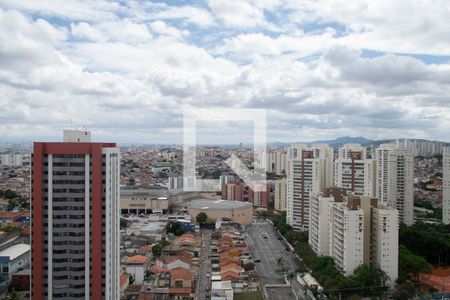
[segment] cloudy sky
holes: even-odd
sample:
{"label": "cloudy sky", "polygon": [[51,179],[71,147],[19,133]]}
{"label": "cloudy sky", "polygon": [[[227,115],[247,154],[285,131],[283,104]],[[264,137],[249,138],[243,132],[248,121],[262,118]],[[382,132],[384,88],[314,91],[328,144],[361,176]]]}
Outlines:
{"label": "cloudy sky", "polygon": [[[283,0],[127,1],[81,0],[0,0],[0,141],[60,139],[62,128],[89,128],[96,139],[126,142],[164,143],[181,142],[183,109],[208,108],[254,108],[267,109],[269,141],[308,141],[348,135],[375,138],[414,137],[450,141],[450,2],[446,0],[380,0],[376,1],[320,0],[287,1]],[[250,128],[251,124],[228,123],[212,124],[204,133],[206,142],[232,141],[244,127]]]}

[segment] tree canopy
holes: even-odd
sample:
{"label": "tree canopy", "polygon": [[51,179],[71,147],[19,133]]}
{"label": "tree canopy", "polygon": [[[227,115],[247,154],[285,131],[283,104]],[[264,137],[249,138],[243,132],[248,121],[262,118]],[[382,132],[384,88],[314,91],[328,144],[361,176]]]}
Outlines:
{"label": "tree canopy", "polygon": [[181,236],[185,231],[180,224],[181,223],[176,222],[174,223],[169,224],[167,232],[170,233],[174,234],[176,236]]}
{"label": "tree canopy", "polygon": [[399,236],[399,242],[407,248],[414,254],[423,257],[430,263],[434,265],[448,265],[450,257],[450,225],[434,224],[426,224],[421,222],[417,222],[413,225],[408,227],[402,224],[400,227]]}
{"label": "tree canopy", "polygon": [[201,225],[205,223],[208,218],[207,214],[204,212],[199,212],[201,213],[197,214],[196,218],[196,222],[200,224]]}

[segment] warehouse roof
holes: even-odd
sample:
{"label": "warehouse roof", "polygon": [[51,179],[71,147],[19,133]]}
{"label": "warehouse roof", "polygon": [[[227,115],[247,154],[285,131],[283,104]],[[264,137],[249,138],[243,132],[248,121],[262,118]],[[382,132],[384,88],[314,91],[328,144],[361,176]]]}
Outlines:
{"label": "warehouse roof", "polygon": [[0,257],[9,257],[11,261],[22,255],[30,251],[31,248],[30,245],[22,243],[23,244],[17,244],[10,247],[0,252]]}
{"label": "warehouse roof", "polygon": [[252,204],[248,202],[242,202],[227,200],[210,200],[200,199],[196,199],[191,201],[190,206],[191,208],[196,209],[221,209],[226,210],[243,208],[252,207]]}

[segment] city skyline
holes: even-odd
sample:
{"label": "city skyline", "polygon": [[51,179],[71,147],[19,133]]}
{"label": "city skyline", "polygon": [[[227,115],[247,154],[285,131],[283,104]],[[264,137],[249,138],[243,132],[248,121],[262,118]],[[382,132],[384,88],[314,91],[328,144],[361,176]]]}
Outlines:
{"label": "city skyline", "polygon": [[[447,116],[450,111],[448,79],[450,74],[449,49],[446,1],[436,1],[431,5],[418,1],[357,2],[337,1],[333,7],[322,2],[310,1],[299,3],[281,0],[265,1],[182,1],[141,2],[129,1],[113,2],[101,1],[89,2],[71,1],[62,3],[6,0],[0,4],[0,38],[3,42],[0,51],[0,83],[1,93],[0,132],[4,140],[58,140],[61,129],[85,127],[96,133],[95,140],[113,140],[120,143],[139,142],[179,143],[182,135],[182,109],[218,107],[225,108],[260,108],[268,110],[268,139],[274,141],[307,141],[344,136],[365,136],[372,139],[397,138],[424,138],[432,140],[447,140],[450,124]],[[219,132],[226,139],[236,136],[236,126],[229,125],[207,132],[206,142],[215,142]]]}

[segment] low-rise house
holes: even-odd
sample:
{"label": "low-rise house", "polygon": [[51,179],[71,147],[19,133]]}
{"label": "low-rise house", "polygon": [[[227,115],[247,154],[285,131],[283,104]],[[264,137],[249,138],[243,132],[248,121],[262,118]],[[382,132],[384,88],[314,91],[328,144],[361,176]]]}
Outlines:
{"label": "low-rise house", "polygon": [[30,245],[22,243],[23,244],[17,244],[10,247],[0,252],[0,265],[2,266],[0,272],[0,276],[8,279],[9,280],[11,279],[11,275],[16,272],[23,269],[29,268],[30,264],[30,249],[31,249]]}
{"label": "low-rise house", "polygon": [[148,261],[149,261],[148,257],[141,255],[134,255],[136,256],[127,257],[124,261],[126,272],[132,276],[134,280],[133,283],[139,285],[139,284],[143,284],[145,276],[148,266]]}
{"label": "low-rise house", "polygon": [[226,265],[222,267],[221,268],[221,274],[225,273],[223,272],[231,271],[237,273],[235,274],[239,274],[243,272],[243,268],[239,265],[232,263],[233,264]]}
{"label": "low-rise house", "polygon": [[193,298],[194,286],[193,273],[183,268],[177,268],[170,271],[171,281],[169,291],[169,295],[174,297],[177,299],[186,299],[186,297]]}
{"label": "low-rise house", "polygon": [[167,256],[162,259],[158,259],[156,260],[156,264],[159,268],[166,269],[170,270],[178,268],[183,268],[190,271],[192,260],[188,260],[187,258],[180,256],[182,257],[176,256]]}
{"label": "low-rise house", "polygon": [[228,255],[223,255],[220,259],[220,267],[222,267],[233,263],[234,264],[240,265],[241,263],[240,259],[236,258],[237,257],[232,257]]}
{"label": "low-rise house", "polygon": [[214,281],[216,282],[212,282],[211,291],[212,299],[214,299],[214,297],[221,297],[221,299],[228,300],[232,300],[233,298],[233,293],[232,282],[230,281]]}
{"label": "low-rise house", "polygon": [[233,240],[229,237],[222,237],[218,240],[217,245],[220,249],[233,247]]}
{"label": "low-rise house", "polygon": [[227,281],[236,282],[240,280],[241,276],[237,273],[232,270],[227,270],[222,272],[220,277],[222,281]]}
{"label": "low-rise house", "polygon": [[177,268],[170,271],[171,276],[170,287],[174,287],[193,288],[193,275],[190,271],[183,268]]}
{"label": "low-rise house", "polygon": [[125,273],[121,273],[120,276],[120,291],[121,297],[123,297],[125,296],[125,292],[127,289],[129,285],[129,275]]}
{"label": "low-rise house", "polygon": [[30,279],[31,271],[30,269],[26,269],[24,270],[18,271],[13,274],[12,273],[11,281],[10,285],[16,289],[16,291],[25,291],[29,290],[30,286]]}
{"label": "low-rise house", "polygon": [[189,232],[190,233],[185,233],[182,235],[174,239],[171,244],[171,250],[175,251],[188,250],[199,251],[201,246],[201,238],[197,236],[196,236]]}

